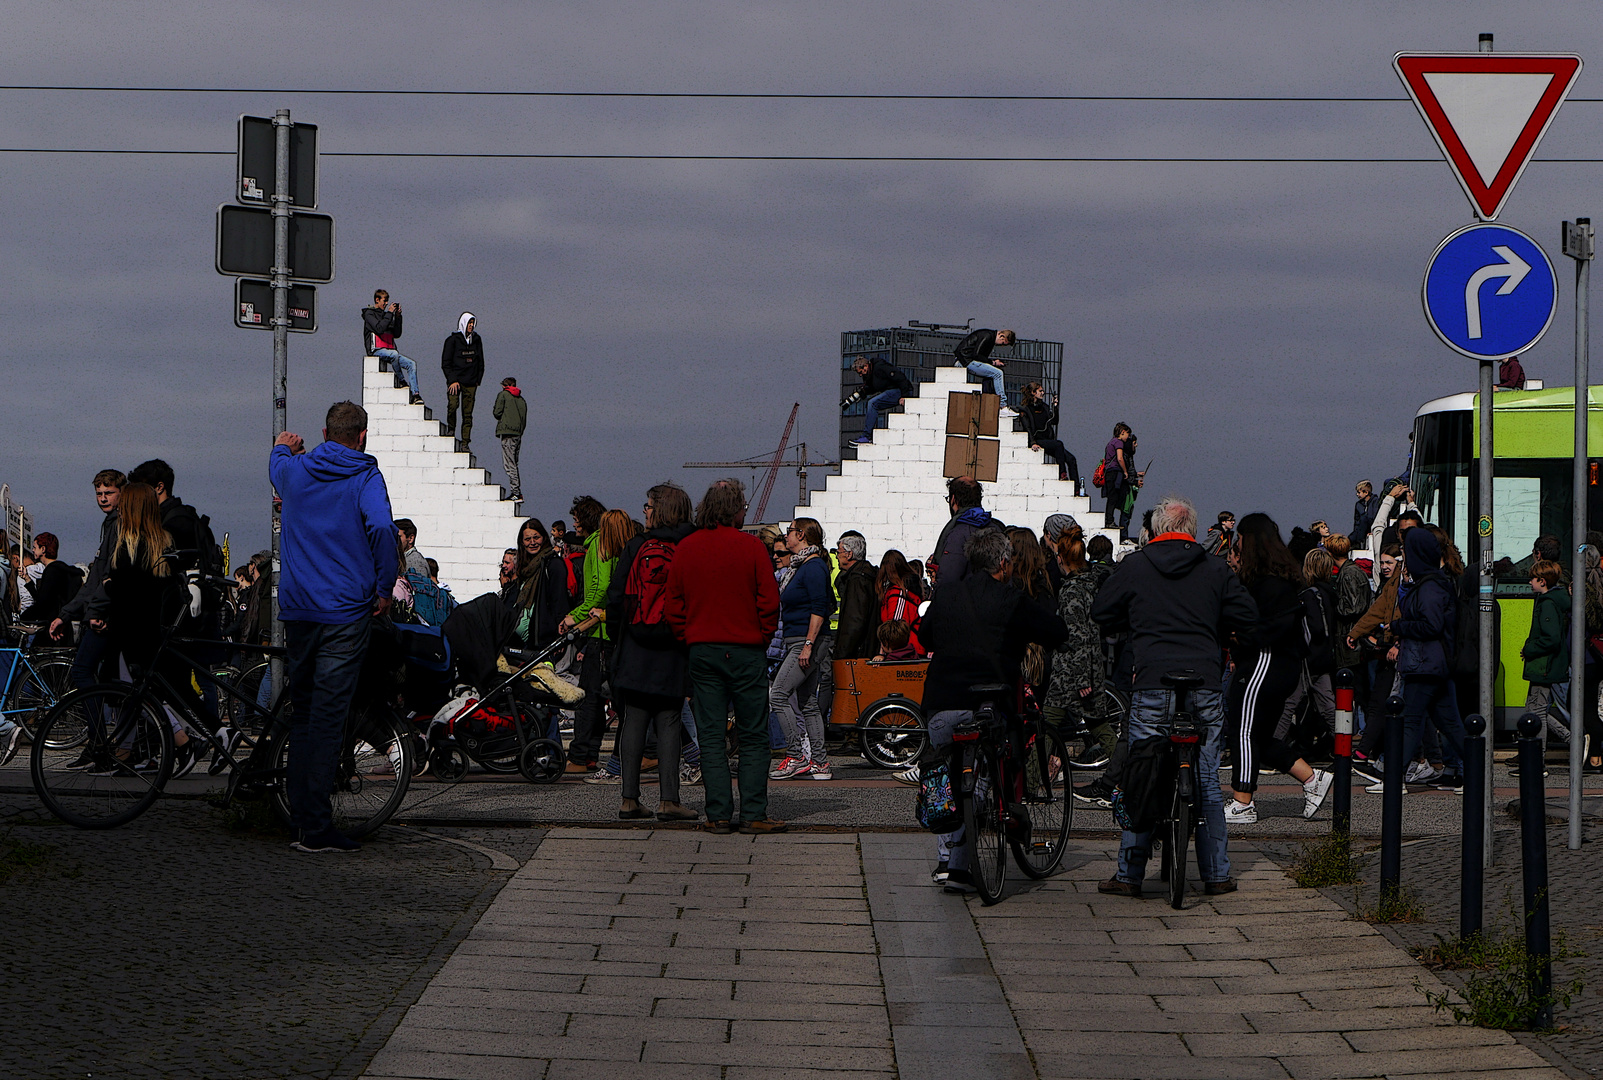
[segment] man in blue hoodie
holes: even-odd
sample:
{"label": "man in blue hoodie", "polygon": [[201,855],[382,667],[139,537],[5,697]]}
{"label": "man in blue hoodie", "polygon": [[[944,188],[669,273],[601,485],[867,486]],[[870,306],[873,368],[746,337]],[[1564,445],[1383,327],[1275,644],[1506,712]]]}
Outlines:
{"label": "man in blue hoodie", "polygon": [[332,406],[326,416],[323,443],[306,454],[301,437],[284,431],[271,450],[269,477],[282,502],[280,616],[285,623],[292,702],[287,790],[296,850],[314,853],[356,851],[361,846],[333,828],[331,800],[340,748],[368,641],[371,616],[387,612],[398,569],[396,533],[385,483],[374,458],[366,454],[367,414],[360,406],[345,400]]}

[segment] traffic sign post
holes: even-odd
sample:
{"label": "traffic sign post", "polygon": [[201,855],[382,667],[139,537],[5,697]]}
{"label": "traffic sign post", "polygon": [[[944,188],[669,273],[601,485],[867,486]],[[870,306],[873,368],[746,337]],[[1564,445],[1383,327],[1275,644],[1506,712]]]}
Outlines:
{"label": "traffic sign post", "polygon": [[[327,283],[334,275],[334,222],[327,214],[299,213],[317,206],[318,162],[316,125],[293,125],[288,109],[279,109],[273,118],[243,116],[239,118],[235,198],[241,205],[221,205],[217,212],[215,266],[220,274],[235,276],[234,319],[236,326],[273,330],[272,437],[287,429],[287,369],[289,332],[316,332],[316,290],[308,282]],[[271,515],[273,644],[281,648],[285,645],[284,628],[279,615],[280,521],[276,501]],[[282,653],[271,661],[272,690],[275,701],[283,691],[285,676]]]}
{"label": "traffic sign post", "polygon": [[1483,361],[1499,360],[1528,350],[1546,333],[1556,312],[1557,292],[1556,274],[1544,251],[1529,236],[1503,224],[1477,223],[1455,231],[1440,243],[1427,268],[1421,295],[1429,326],[1446,345],[1464,355]]}
{"label": "traffic sign post", "polygon": [[[1589,365],[1588,304],[1590,264],[1594,256],[1595,238],[1589,217],[1562,224],[1562,252],[1575,261],[1575,335],[1574,460],[1572,482],[1572,517],[1571,578],[1579,591],[1587,578],[1584,543],[1587,532],[1588,477]],[[1571,721],[1570,752],[1568,847],[1576,851],[1582,846],[1582,770],[1584,753],[1582,725]],[[1586,641],[1585,604],[1572,603],[1570,672],[1578,673],[1584,670]],[[1584,678],[1570,678],[1570,716],[1576,719],[1585,715]]]}
{"label": "traffic sign post", "polygon": [[[1547,257],[1533,241],[1514,230],[1494,234],[1474,225],[1448,236],[1433,255],[1421,295],[1431,329],[1452,349],[1479,361],[1479,658],[1480,714],[1493,723],[1496,662],[1492,632],[1496,613],[1493,580],[1493,362],[1527,349],[1543,336],[1556,310],[1556,276]],[[1495,221],[1579,74],[1583,62],[1574,54],[1493,54],[1493,34],[1481,33],[1475,53],[1396,53],[1392,64],[1481,222]],[[1492,789],[1487,783],[1482,813],[1487,836],[1492,828]],[[1585,377],[1577,379],[1577,416],[1585,415],[1582,399]],[[1492,865],[1494,845],[1484,845],[1484,866]],[[1490,777],[1492,739],[1486,740],[1486,770]]]}

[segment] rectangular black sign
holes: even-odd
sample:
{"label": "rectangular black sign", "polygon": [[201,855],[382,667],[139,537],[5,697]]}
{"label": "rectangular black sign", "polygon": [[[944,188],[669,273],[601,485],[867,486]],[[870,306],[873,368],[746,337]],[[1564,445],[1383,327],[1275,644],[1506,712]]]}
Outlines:
{"label": "rectangular black sign", "polygon": [[[236,282],[234,322],[240,327],[270,330],[273,311],[273,291],[269,281],[240,278]],[[317,331],[316,288],[310,285],[293,285],[289,291],[288,309],[291,332],[313,333]]]}
{"label": "rectangular black sign", "polygon": [[[271,118],[243,116],[239,119],[236,189],[236,199],[244,204],[270,207],[275,188],[276,132]],[[315,209],[317,202],[318,159],[317,148],[317,126],[297,123],[290,127],[290,206],[295,209]]]}
{"label": "rectangular black sign", "polygon": [[[220,274],[256,278],[271,278],[274,250],[273,218],[270,210],[223,204],[218,210],[216,268]],[[327,283],[334,277],[334,220],[329,215],[297,213],[289,220],[289,264],[293,281]]]}

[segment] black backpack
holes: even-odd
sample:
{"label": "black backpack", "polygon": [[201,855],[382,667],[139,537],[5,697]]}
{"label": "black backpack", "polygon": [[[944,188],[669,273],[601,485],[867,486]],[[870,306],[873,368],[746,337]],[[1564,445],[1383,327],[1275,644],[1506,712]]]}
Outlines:
{"label": "black backpack", "polygon": [[1114,784],[1113,812],[1121,827],[1134,832],[1149,832],[1167,815],[1174,794],[1178,762],[1175,747],[1167,734],[1148,736],[1120,746],[1125,752],[1122,757],[1117,753],[1106,774],[1109,782]]}

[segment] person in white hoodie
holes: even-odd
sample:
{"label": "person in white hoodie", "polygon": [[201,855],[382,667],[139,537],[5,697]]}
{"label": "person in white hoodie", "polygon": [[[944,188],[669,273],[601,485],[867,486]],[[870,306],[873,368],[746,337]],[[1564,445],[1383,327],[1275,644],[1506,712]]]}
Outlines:
{"label": "person in white hoodie", "polygon": [[461,440],[464,447],[470,444],[473,412],[477,390],[483,379],[485,367],[482,337],[476,333],[476,319],[472,312],[463,312],[459,318],[458,329],[446,339],[442,352],[442,369],[447,385],[447,409],[446,422],[447,434],[455,437],[457,429],[456,418],[459,405],[462,413]]}

